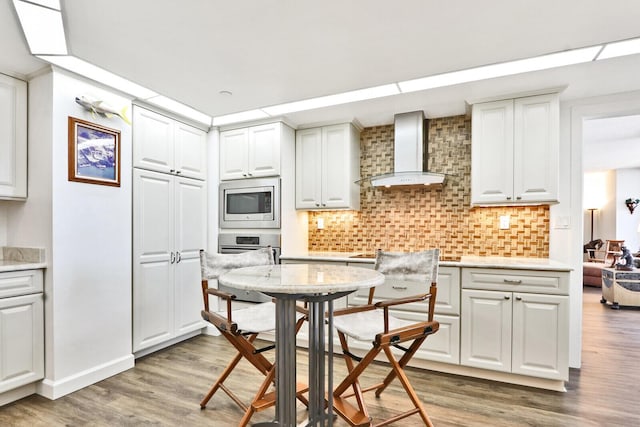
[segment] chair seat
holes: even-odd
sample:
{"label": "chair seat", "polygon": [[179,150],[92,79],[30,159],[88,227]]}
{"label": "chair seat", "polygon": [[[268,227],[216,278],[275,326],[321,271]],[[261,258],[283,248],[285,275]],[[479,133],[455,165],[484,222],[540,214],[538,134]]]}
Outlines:
{"label": "chair seat", "polygon": [[[239,331],[258,333],[275,330],[275,304],[272,302],[266,302],[239,309],[232,311],[232,320],[237,323]],[[226,318],[227,314],[226,310],[216,313]]]}
{"label": "chair seat", "polygon": [[[334,326],[337,330],[354,339],[366,341],[373,341],[378,333],[382,333],[384,329],[384,316],[382,310],[377,309],[368,311],[358,312],[346,315],[336,316],[333,321]],[[409,321],[396,318],[390,315],[389,318],[389,329],[391,330],[407,326],[414,325],[416,321]]]}
{"label": "chair seat", "polygon": [[[275,330],[276,326],[275,305],[273,302],[266,302],[257,304],[240,309],[233,310],[232,315],[232,319],[238,326],[238,330],[244,332],[261,333]],[[227,314],[226,310],[222,311],[218,311],[217,314],[226,318]],[[296,322],[301,319],[304,315],[300,313],[296,313]]]}

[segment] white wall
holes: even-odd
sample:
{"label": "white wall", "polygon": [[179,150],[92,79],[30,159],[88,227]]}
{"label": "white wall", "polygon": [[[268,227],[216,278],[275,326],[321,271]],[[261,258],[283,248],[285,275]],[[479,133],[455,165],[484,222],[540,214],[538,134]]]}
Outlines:
{"label": "white wall", "polygon": [[[131,345],[131,224],[132,188],[131,165],[131,127],[117,118],[110,119],[93,117],[75,102],[75,96],[89,94],[119,109],[126,105],[131,109],[131,100],[100,86],[61,71],[55,71],[33,80],[30,85],[29,140],[29,198],[22,208],[15,209],[8,216],[8,244],[19,246],[44,246],[47,250],[48,266],[45,280],[46,378],[38,392],[50,398],[56,398],[132,367],[134,362]],[[121,131],[121,187],[113,187],[68,181],[67,162],[68,147],[67,123],[69,115]]]}
{"label": "white wall", "polygon": [[627,169],[618,169],[616,172],[616,198],[615,202],[616,210],[616,235],[618,239],[625,239],[625,244],[632,253],[637,252],[640,248],[640,242],[638,230],[638,226],[640,223],[640,207],[636,208],[633,214],[631,214],[624,201],[629,198],[635,199],[640,197],[640,168],[629,168]]}

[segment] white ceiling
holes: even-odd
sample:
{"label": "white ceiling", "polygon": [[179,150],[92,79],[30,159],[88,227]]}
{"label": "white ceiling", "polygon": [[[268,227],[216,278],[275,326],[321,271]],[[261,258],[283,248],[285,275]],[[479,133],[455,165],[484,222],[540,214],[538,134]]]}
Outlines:
{"label": "white ceiling", "polygon": [[[453,2],[426,0],[326,0],[319,2],[292,0],[229,1],[213,0],[61,0],[68,45],[71,54],[213,116],[236,112],[456,70],[640,36],[640,3],[627,0],[536,0],[496,0]],[[440,117],[465,113],[465,101],[521,93],[548,87],[567,87],[562,93],[563,100],[635,90],[640,90],[640,54],[577,65],[291,114],[284,116],[294,127],[356,119],[364,126],[392,123],[394,113],[424,109],[426,117]],[[46,65],[30,56],[10,0],[0,0],[0,71],[26,78]],[[234,92],[231,96],[220,95],[224,90]]]}

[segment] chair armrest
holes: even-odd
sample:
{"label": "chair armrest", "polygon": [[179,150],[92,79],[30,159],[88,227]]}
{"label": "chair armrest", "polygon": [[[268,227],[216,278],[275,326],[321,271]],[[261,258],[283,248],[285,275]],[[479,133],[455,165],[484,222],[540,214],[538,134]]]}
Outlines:
{"label": "chair armrest", "polygon": [[373,304],[369,304],[367,305],[357,306],[345,308],[338,309],[333,312],[334,317],[337,316],[350,314],[359,312],[375,310],[376,306]]}
{"label": "chair armrest", "polygon": [[212,288],[209,288],[205,291],[209,294],[217,296],[228,300],[232,300],[236,299],[236,295],[231,293]]}
{"label": "chair armrest", "polygon": [[421,295],[409,296],[411,297],[400,298],[389,300],[385,300],[374,303],[375,307],[382,308],[409,303],[416,302],[424,301],[430,298],[431,294],[419,294]]}
{"label": "chair armrest", "polygon": [[201,315],[204,320],[210,322],[215,326],[222,331],[226,331],[232,333],[237,333],[237,325],[235,322],[231,321],[216,313],[208,311],[202,310]]}

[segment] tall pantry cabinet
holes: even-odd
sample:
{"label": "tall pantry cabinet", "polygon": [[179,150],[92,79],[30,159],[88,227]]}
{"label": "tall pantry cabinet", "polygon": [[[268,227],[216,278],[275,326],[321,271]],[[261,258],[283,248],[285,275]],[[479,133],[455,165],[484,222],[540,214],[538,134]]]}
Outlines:
{"label": "tall pantry cabinet", "polygon": [[200,314],[202,302],[200,280],[199,251],[206,243],[206,133],[201,130],[138,106],[134,106],[133,123],[133,288],[133,351],[137,352],[172,343],[204,327]]}

